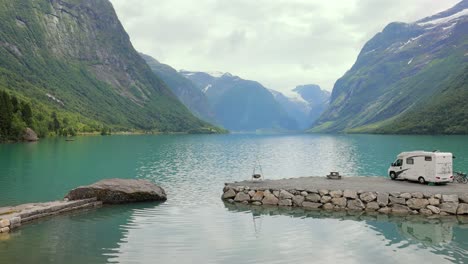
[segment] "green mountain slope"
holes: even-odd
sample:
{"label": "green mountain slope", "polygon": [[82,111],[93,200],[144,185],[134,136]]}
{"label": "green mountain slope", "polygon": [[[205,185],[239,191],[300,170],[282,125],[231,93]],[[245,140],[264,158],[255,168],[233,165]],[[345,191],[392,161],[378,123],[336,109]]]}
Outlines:
{"label": "green mountain slope", "polygon": [[208,100],[203,92],[190,80],[186,78],[176,70],[170,66],[159,62],[151,56],[139,53],[147,63],[155,74],[164,81],[167,85],[183,104],[194,114],[198,117],[209,122],[215,122],[215,116]]}
{"label": "green mountain slope", "polygon": [[79,117],[77,122],[86,124],[96,122],[111,126],[115,129],[136,129],[169,132],[182,132],[211,126],[193,116],[178,100],[162,81],[152,71],[135,50],[108,0],[20,0],[16,1],[0,0],[0,84],[6,90],[57,112],[59,116],[74,115]]}
{"label": "green mountain slope", "polygon": [[393,133],[416,134],[468,134],[468,67],[466,67],[460,75],[451,79],[443,84],[445,88],[434,96],[425,101],[423,105],[410,111],[386,125],[383,125],[374,131],[378,133]]}
{"label": "green mountain slope", "polygon": [[[458,97],[467,95],[456,91],[467,90],[467,83],[459,83],[460,78],[464,79],[463,75],[468,64],[468,18],[467,13],[468,1],[464,0],[451,9],[431,17],[426,18],[411,24],[401,23],[391,23],[365,45],[352,68],[341,78],[336,83],[332,93],[330,105],[317,121],[311,131],[316,132],[414,133],[460,133],[456,123],[452,123],[443,129],[432,129],[436,121],[430,116],[419,115],[419,118],[414,118],[415,113],[426,111],[441,113],[446,109],[438,108],[445,104],[440,103],[449,93],[456,92]],[[458,120],[464,120],[468,118],[465,111],[459,111]],[[457,82],[460,89],[451,88]],[[416,123],[410,126],[406,123],[411,121]],[[462,100],[468,100],[465,96]]]}

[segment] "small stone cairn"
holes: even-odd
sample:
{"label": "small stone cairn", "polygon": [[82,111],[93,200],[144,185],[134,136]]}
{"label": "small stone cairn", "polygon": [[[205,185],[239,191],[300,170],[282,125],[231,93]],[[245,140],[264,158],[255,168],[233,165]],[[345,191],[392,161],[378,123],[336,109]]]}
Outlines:
{"label": "small stone cairn", "polygon": [[276,206],[286,206],[301,207],[307,209],[342,210],[365,211],[373,211],[385,214],[411,214],[434,215],[468,215],[468,194],[459,195],[449,194],[431,194],[418,192],[414,193],[384,193],[364,191],[344,190],[326,190],[322,189],[318,190],[300,189],[285,190],[281,189],[251,189],[247,186],[225,186],[223,192],[222,199],[230,203],[239,203],[255,205]]}

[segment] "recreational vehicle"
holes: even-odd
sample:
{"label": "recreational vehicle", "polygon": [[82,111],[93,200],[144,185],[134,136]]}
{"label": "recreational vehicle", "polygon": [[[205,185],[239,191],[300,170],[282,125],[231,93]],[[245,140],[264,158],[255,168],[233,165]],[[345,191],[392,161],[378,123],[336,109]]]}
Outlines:
{"label": "recreational vehicle", "polygon": [[403,152],[398,155],[396,161],[392,163],[388,170],[388,174],[392,180],[402,179],[403,180],[418,181],[423,184],[426,183],[448,183],[453,181],[453,157],[452,153],[442,152],[413,151],[411,152]]}

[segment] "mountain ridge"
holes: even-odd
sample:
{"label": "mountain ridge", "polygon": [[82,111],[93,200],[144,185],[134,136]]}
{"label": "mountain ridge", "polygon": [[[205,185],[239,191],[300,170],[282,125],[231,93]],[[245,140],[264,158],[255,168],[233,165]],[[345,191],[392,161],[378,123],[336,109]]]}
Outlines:
{"label": "mountain ridge", "polygon": [[204,72],[201,72],[181,70],[180,73],[195,83],[200,90],[204,92],[212,106],[218,122],[224,127],[232,131],[290,131],[297,130],[298,126],[296,121],[288,116],[285,111],[275,99],[268,89],[256,81],[248,80],[243,79],[230,73],[219,73],[214,76]]}
{"label": "mountain ridge", "polygon": [[[358,57],[355,64],[336,82],[332,92],[330,105],[317,121],[310,132],[348,132],[371,133],[400,133],[390,127],[397,126],[396,120],[415,108],[422,107],[434,96],[438,96],[445,87],[449,87],[453,80],[462,74],[468,62],[466,51],[468,47],[468,20],[466,15],[456,17],[451,19],[443,20],[441,13],[431,16],[439,20],[424,18],[413,23],[392,22],[365,44]],[[449,16],[466,10],[467,1],[463,1],[444,14]],[[418,133],[419,131],[405,130],[405,133]],[[418,21],[425,21],[421,26]],[[430,133],[428,128],[425,133]]]}

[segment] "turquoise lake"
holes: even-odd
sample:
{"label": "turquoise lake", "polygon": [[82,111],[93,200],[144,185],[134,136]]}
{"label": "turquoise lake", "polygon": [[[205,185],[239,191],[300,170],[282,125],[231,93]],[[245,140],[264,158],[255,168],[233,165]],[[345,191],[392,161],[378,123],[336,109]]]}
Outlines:
{"label": "turquoise lake", "polygon": [[468,263],[468,219],[448,217],[442,221],[423,218],[396,218],[385,216],[344,216],[339,213],[308,212],[285,209],[263,209],[224,204],[220,198],[225,182],[249,179],[257,156],[262,166],[265,178],[274,179],[307,176],[323,176],[335,170],[347,176],[385,176],[388,167],[399,152],[411,150],[437,150],[453,152],[456,157],[454,164],[455,170],[468,172],[468,136],[314,135],[261,135],[234,134],[230,135],[167,135],[91,137],[79,137],[73,142],[67,142],[63,139],[47,139],[37,143],[0,145],[0,206],[60,199],[72,188],[92,183],[103,178],[131,178],[148,179],[162,186],[168,194],[168,201],[160,204],[150,203],[106,207],[64,215],[30,223],[7,235],[0,236],[0,263],[276,263]]}

